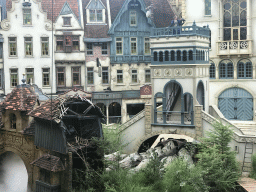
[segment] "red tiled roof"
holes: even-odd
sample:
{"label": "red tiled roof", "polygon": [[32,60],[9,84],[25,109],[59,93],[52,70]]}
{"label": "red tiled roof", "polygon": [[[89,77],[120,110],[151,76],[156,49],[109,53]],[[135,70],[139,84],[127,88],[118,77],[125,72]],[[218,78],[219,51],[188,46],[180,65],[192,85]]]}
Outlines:
{"label": "red tiled roof", "polygon": [[20,111],[25,111],[29,112],[29,111],[33,110],[35,103],[36,105],[37,97],[35,93],[30,87],[29,85],[21,85],[19,86],[14,88],[11,93],[8,94],[2,104],[1,108],[6,110],[9,109]]}
{"label": "red tiled roof", "polygon": [[[55,22],[57,17],[58,17],[62,9],[65,2],[67,2],[75,15],[79,18],[79,11],[78,0],[41,0],[41,5],[43,10],[47,12],[47,18],[50,20],[52,20],[52,1],[53,3],[53,21]],[[10,10],[12,7],[12,0],[7,0],[6,4],[7,8],[7,10]]]}
{"label": "red tiled roof", "polygon": [[57,172],[65,170],[65,168],[59,157],[54,156],[52,155],[47,154],[43,155],[31,163],[31,164],[41,168],[44,169],[49,170],[47,171]]}

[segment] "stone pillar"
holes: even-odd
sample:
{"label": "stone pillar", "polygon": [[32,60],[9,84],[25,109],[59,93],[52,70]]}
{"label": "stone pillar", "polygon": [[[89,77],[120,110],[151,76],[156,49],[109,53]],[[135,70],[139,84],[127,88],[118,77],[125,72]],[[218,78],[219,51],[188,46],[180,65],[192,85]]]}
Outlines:
{"label": "stone pillar", "polygon": [[110,106],[106,105],[106,110],[107,122],[107,126],[109,123],[109,107]]}
{"label": "stone pillar", "polygon": [[151,114],[152,105],[150,104],[145,104],[145,134],[150,134],[152,131],[151,123],[152,119],[152,112]]}
{"label": "stone pillar", "polygon": [[195,116],[194,117],[195,121],[194,119],[195,127],[195,132],[196,138],[197,140],[202,137],[203,137],[203,129],[202,118],[202,114],[203,106],[201,105],[195,105],[194,109],[195,113],[194,112]]}

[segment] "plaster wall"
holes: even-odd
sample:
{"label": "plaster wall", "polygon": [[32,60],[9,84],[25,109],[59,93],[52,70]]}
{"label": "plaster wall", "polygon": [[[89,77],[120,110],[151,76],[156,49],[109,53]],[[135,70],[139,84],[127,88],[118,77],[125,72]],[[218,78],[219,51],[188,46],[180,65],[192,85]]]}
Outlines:
{"label": "plaster wall", "polygon": [[[4,80],[5,86],[5,94],[10,93],[12,89],[10,82],[10,69],[18,68],[18,84],[20,84],[23,77],[26,68],[34,68],[34,83],[38,85],[42,90],[43,92],[50,93],[52,88],[53,92],[55,92],[56,88],[54,83],[52,83],[56,76],[51,76],[50,80],[50,84],[52,87],[42,85],[42,68],[50,68],[50,75],[52,74],[52,70],[55,71],[52,67],[52,53],[51,49],[52,45],[51,24],[51,21],[47,20],[46,13],[40,8],[41,4],[38,0],[31,1],[31,11],[32,25],[23,25],[23,8],[22,3],[24,2],[20,0],[18,1],[12,1],[12,10],[7,12],[7,18],[1,22],[2,29],[1,30],[4,39],[3,50],[5,50],[4,58],[5,64],[4,68],[5,68]],[[17,37],[17,56],[9,56],[8,50],[9,48],[8,37]],[[33,52],[32,56],[25,56],[25,52],[24,37],[32,37],[33,41]],[[49,37],[49,56],[41,56],[41,37]]]}

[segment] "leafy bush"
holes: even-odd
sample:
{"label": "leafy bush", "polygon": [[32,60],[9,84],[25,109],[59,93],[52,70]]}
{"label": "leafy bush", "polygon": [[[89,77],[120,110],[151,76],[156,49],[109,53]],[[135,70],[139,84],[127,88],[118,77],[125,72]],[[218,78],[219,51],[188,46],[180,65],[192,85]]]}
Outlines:
{"label": "leafy bush", "polygon": [[250,178],[251,177],[255,179],[256,179],[256,154],[253,154],[252,157],[252,169],[250,174]]}

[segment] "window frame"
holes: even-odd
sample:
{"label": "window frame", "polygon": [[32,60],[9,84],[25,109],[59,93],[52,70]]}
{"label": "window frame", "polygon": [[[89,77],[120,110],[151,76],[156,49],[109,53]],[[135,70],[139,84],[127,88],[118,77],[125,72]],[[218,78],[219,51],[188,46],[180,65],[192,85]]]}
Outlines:
{"label": "window frame", "polygon": [[[219,65],[219,79],[234,79],[234,66],[232,62],[230,60],[229,62],[223,61],[225,62],[221,61]],[[232,66],[232,69],[229,67]]]}
{"label": "window frame", "polygon": [[[240,79],[252,79],[253,75],[253,70],[252,63],[249,61],[245,62],[241,61],[239,61],[237,65],[237,78]],[[243,67],[242,68],[239,66],[243,65]],[[249,74],[250,74],[250,76],[246,75]],[[249,67],[248,69],[248,65],[250,65]]]}
{"label": "window frame", "polygon": [[[56,67],[56,81],[57,87],[65,87],[66,85],[66,76],[65,67]],[[59,74],[63,74],[63,84],[58,84],[60,83],[59,78]],[[63,71],[59,71],[59,69],[63,69]]]}
{"label": "window frame", "polygon": [[[151,70],[149,69],[145,69],[145,83],[151,83]],[[149,79],[149,81],[146,80]],[[147,77],[148,76],[150,77]]]}
{"label": "window frame", "polygon": [[[93,54],[93,43],[86,43],[86,54],[92,56]],[[89,46],[89,47],[88,48],[88,46]]]}
{"label": "window frame", "polygon": [[209,69],[209,73],[210,79],[215,79],[216,77],[216,67],[214,63],[211,63],[211,65]]}
{"label": "window frame", "polygon": [[136,69],[131,69],[131,83],[133,84],[137,84],[138,82],[138,70]]}
{"label": "window frame", "polygon": [[[9,56],[10,57],[17,57],[18,56],[17,52],[18,54],[17,49],[17,37],[8,37],[9,51],[8,50]],[[14,49],[15,47],[15,55],[11,55],[11,44],[14,44],[15,45]],[[15,38],[15,41],[11,41],[11,38]]]}
{"label": "window frame", "polygon": [[[50,68],[42,68],[42,87],[49,87],[50,85]],[[48,82],[48,85],[47,85],[43,82]],[[45,79],[47,79],[48,78],[48,81],[45,81]],[[49,70],[47,72],[43,70]],[[46,75],[49,77],[46,77],[44,76]]]}
{"label": "window frame", "polygon": [[[109,84],[109,71],[108,67],[102,67],[102,84]],[[105,81],[106,79],[106,83]]]}
{"label": "window frame", "polygon": [[[56,35],[56,51],[59,52],[70,53],[70,51],[67,50],[67,48],[70,48],[72,53],[73,52],[77,52],[80,51],[80,35]],[[62,49],[61,47],[58,42],[62,42]],[[77,44],[79,45],[74,45],[74,42],[78,42]],[[77,47],[76,49],[73,47]]]}
{"label": "window frame", "polygon": [[[104,21],[104,12],[103,10],[105,9],[89,9],[88,12],[89,15],[88,20],[89,23],[103,23]],[[91,16],[95,17],[94,18],[94,20],[90,19],[92,18]],[[102,19],[99,19],[100,18]]]}
{"label": "window frame", "polygon": [[123,70],[119,70],[118,68],[117,73],[117,84],[123,84]]}
{"label": "window frame", "polygon": [[[31,8],[23,8],[23,25],[31,26],[32,24],[32,13]],[[25,17],[25,16],[29,16],[30,14],[30,23],[24,22],[28,19],[26,18]],[[25,13],[24,11],[26,10],[30,10],[30,13]]]}
{"label": "window frame", "polygon": [[[28,83],[31,78],[28,78],[28,75],[30,77],[31,75],[32,79],[32,83],[31,81],[30,83],[34,84],[35,79],[34,81],[34,68],[25,68],[25,73],[26,71],[25,75],[26,73],[26,81],[27,85]],[[29,71],[30,70],[32,71]]]}
{"label": "window frame", "polygon": [[[41,40],[41,56],[49,56],[49,37],[42,37],[40,38]],[[43,38],[47,38],[46,42],[44,39],[43,41]],[[45,49],[45,45],[47,45],[47,49]],[[47,52],[47,54],[42,54],[45,52]]]}
{"label": "window frame", "polygon": [[[19,81],[18,72],[18,68],[11,68],[10,71],[10,87],[13,88],[17,86]],[[13,75],[16,75],[16,78],[13,78]],[[16,72],[11,72],[14,70],[16,70]],[[15,81],[16,79],[16,83]]]}
{"label": "window frame", "polygon": [[[144,54],[147,55],[151,55],[150,42],[150,38],[149,37],[145,37],[144,40]],[[148,52],[145,51],[148,49]],[[147,38],[148,40],[149,41],[146,40]],[[147,47],[149,48],[146,48]]]}
{"label": "window frame", "polygon": [[[72,68],[71,66],[72,76],[72,85],[75,86],[81,86],[81,67],[79,66],[73,66]],[[78,74],[78,84],[74,84],[75,80],[74,81],[75,74]],[[79,69],[77,71],[74,69]]]}
{"label": "window frame", "polygon": [[[129,16],[129,23],[131,27],[137,27],[137,12],[135,10],[131,10]],[[133,22],[135,23],[132,23]]]}
{"label": "window frame", "polygon": [[87,84],[89,85],[93,85],[94,83],[94,68],[92,67],[87,67]]}
{"label": "window frame", "polygon": [[102,55],[107,55],[108,53],[108,43],[107,42],[103,42],[101,47],[102,49]]}
{"label": "window frame", "polygon": [[[26,57],[33,57],[33,37],[24,37],[24,45],[25,51],[24,49],[25,53],[24,52],[25,56]],[[31,52],[30,50],[31,54],[28,54],[26,53],[30,51],[27,51],[27,45],[28,45],[31,44],[31,48],[30,46]],[[30,40],[27,39],[30,38]]]}
{"label": "window frame", "polygon": [[[116,36],[115,41],[116,55],[123,55],[123,37],[117,37]],[[116,45],[119,43],[120,43],[120,46]],[[118,50],[121,50],[121,52],[118,52]],[[122,40],[117,40],[120,38]],[[118,48],[119,47],[121,48]]]}
{"label": "window frame", "polygon": [[211,0],[205,0],[205,16],[211,16]]}
{"label": "window frame", "polygon": [[[131,55],[137,55],[138,53],[137,38],[138,37],[131,37],[130,40],[130,51]],[[133,52],[133,48],[135,48],[135,52]],[[134,38],[135,40],[136,41],[133,40]],[[135,43],[135,47],[134,45]]]}
{"label": "window frame", "polygon": [[[70,27],[71,25],[71,17],[64,16],[62,17],[63,19],[63,26],[66,27]],[[67,21],[67,25],[66,23]]]}

